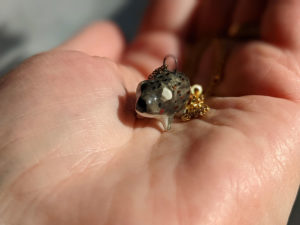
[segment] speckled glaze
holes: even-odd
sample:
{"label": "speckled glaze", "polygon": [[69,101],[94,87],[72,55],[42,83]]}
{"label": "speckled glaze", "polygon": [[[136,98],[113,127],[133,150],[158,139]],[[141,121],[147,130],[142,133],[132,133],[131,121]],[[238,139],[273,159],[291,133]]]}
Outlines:
{"label": "speckled glaze", "polygon": [[165,130],[169,130],[174,117],[180,117],[182,114],[189,99],[190,93],[190,82],[187,76],[180,72],[173,71],[169,71],[166,66],[162,66],[154,71],[150,76],[148,80],[143,81],[138,85],[136,93],[136,110],[137,114],[143,117],[152,118],[157,119],[162,122]]}

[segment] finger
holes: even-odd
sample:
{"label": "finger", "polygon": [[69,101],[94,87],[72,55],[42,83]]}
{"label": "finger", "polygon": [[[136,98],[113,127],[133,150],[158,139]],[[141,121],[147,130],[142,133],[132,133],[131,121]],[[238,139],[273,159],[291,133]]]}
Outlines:
{"label": "finger", "polygon": [[262,21],[262,39],[269,42],[271,44],[261,43],[249,43],[237,49],[230,58],[226,66],[225,77],[223,81],[216,91],[218,95],[226,96],[257,95],[264,95],[283,98],[292,100],[299,101],[300,97],[299,87],[300,83],[299,68],[299,52],[300,42],[298,39],[298,31],[300,27],[300,2],[296,0],[269,0]]}
{"label": "finger", "polygon": [[96,22],[86,28],[74,37],[67,41],[56,49],[73,50],[84,52],[92,56],[96,56],[105,57],[109,58],[113,60],[118,60],[123,53],[124,45],[124,39],[122,34],[120,30],[114,23],[110,22]]}
{"label": "finger", "polygon": [[266,12],[264,16],[262,27],[262,38],[267,41],[278,46],[286,47],[292,50],[300,50],[300,40],[299,38],[300,34],[299,30],[300,30],[300,0],[269,0]]}
{"label": "finger", "polygon": [[266,0],[251,0],[253,1],[245,0],[239,0],[233,16],[233,23],[238,24],[260,24],[261,19],[262,15],[266,8]]}
{"label": "finger", "polygon": [[251,0],[253,1],[245,0],[239,0],[236,7],[234,14],[233,13],[232,23],[229,28],[228,33],[228,35],[232,37],[251,38],[258,38],[261,36],[260,33],[261,22],[263,14],[266,8],[266,1],[268,0]]}
{"label": "finger", "polygon": [[197,37],[209,36],[209,37],[227,33],[228,27],[231,25],[232,15],[234,11],[237,0],[203,0],[199,5],[197,15],[195,20],[196,22],[195,27],[197,27]]}
{"label": "finger", "polygon": [[287,53],[272,45],[270,45],[260,42],[253,42],[237,47],[230,57],[227,63],[223,80],[217,88],[215,94],[218,96],[233,96],[256,95],[261,95],[282,98],[296,101],[300,101],[300,95],[299,88],[300,84],[299,67],[298,62],[293,54]]}
{"label": "finger", "polygon": [[160,66],[165,55],[172,54],[180,58],[181,54],[181,43],[180,34],[185,28],[189,20],[189,18],[197,2],[196,0],[188,0],[184,1],[180,0],[176,0],[172,1],[168,0],[153,0],[150,5],[147,11],[144,19],[142,23],[141,30],[132,44],[124,55],[123,62],[132,66],[133,66],[142,72],[145,76],[152,72],[154,68]]}
{"label": "finger", "polygon": [[145,76],[149,75],[154,69],[162,65],[164,57],[169,54],[171,54],[175,56],[180,57],[181,53],[180,52],[181,46],[179,39],[175,36],[171,34],[162,32],[152,32],[145,34],[139,35],[139,37],[135,40],[126,53],[123,59],[123,63],[134,67],[137,69]]}
{"label": "finger", "polygon": [[189,21],[193,11],[198,3],[198,0],[184,0],[186,1],[178,0],[152,0],[144,18],[141,31],[144,32],[148,32],[151,30],[158,30],[172,32],[179,32],[183,30]]}

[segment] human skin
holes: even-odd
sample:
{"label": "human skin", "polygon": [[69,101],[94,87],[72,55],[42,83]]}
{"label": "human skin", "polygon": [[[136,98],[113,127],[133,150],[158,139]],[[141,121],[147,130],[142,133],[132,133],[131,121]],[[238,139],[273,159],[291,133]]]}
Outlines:
{"label": "human skin", "polygon": [[[141,30],[131,46],[126,46],[118,27],[108,22],[95,23],[67,42],[55,49],[32,57],[2,79],[0,91],[0,225],[63,225],[67,224],[78,225],[86,224],[93,225],[168,225],[210,225],[286,225],[300,181],[300,33],[300,0],[238,0],[185,1],[179,0],[158,0],[152,2],[143,22]],[[170,53],[182,57],[182,47],[189,43],[186,33],[193,33],[194,39],[217,34],[233,22],[237,23],[254,22],[261,24],[261,41],[248,41],[233,50],[226,65],[224,81],[216,88],[216,96],[208,100],[211,110],[205,118],[184,123],[173,123],[171,131],[165,133],[153,119],[136,119],[134,111],[134,94],[137,84],[162,63],[163,56]],[[194,78],[201,75],[196,73]]]}

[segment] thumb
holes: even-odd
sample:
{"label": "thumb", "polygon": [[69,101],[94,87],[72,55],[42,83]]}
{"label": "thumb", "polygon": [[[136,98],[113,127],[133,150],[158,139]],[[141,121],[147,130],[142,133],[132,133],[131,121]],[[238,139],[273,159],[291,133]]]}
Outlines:
{"label": "thumb", "polygon": [[115,23],[107,21],[102,22],[96,22],[83,29],[83,30],[73,37],[61,45],[55,48],[61,50],[71,50],[80,51],[93,56],[107,57],[113,60],[118,60],[122,55],[125,44],[124,38],[122,33]]}

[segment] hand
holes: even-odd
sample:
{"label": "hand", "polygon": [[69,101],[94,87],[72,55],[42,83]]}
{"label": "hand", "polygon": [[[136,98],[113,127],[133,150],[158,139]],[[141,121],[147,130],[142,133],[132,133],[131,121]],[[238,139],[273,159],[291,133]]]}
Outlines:
{"label": "hand", "polygon": [[[118,29],[110,23],[94,24],[63,45],[49,52],[34,56],[3,79],[0,91],[0,224],[44,225],[121,224],[131,225],[202,224],[238,225],[269,224],[286,224],[300,181],[300,154],[299,149],[300,119],[300,77],[299,73],[300,45],[298,34],[300,27],[300,2],[296,0],[245,1],[219,0],[204,1],[200,4],[193,0],[181,1],[158,0],[153,2],[147,13],[140,32],[132,45],[126,47]],[[238,47],[232,52],[226,67],[224,80],[216,90],[217,96],[209,100],[211,111],[204,119],[173,124],[170,132],[162,132],[154,120],[134,118],[134,94],[137,83],[159,65],[166,54],[183,55],[181,47],[205,36],[213,36],[225,30],[232,23],[260,22],[262,40],[249,42]],[[194,74],[196,79],[201,74]]]}

